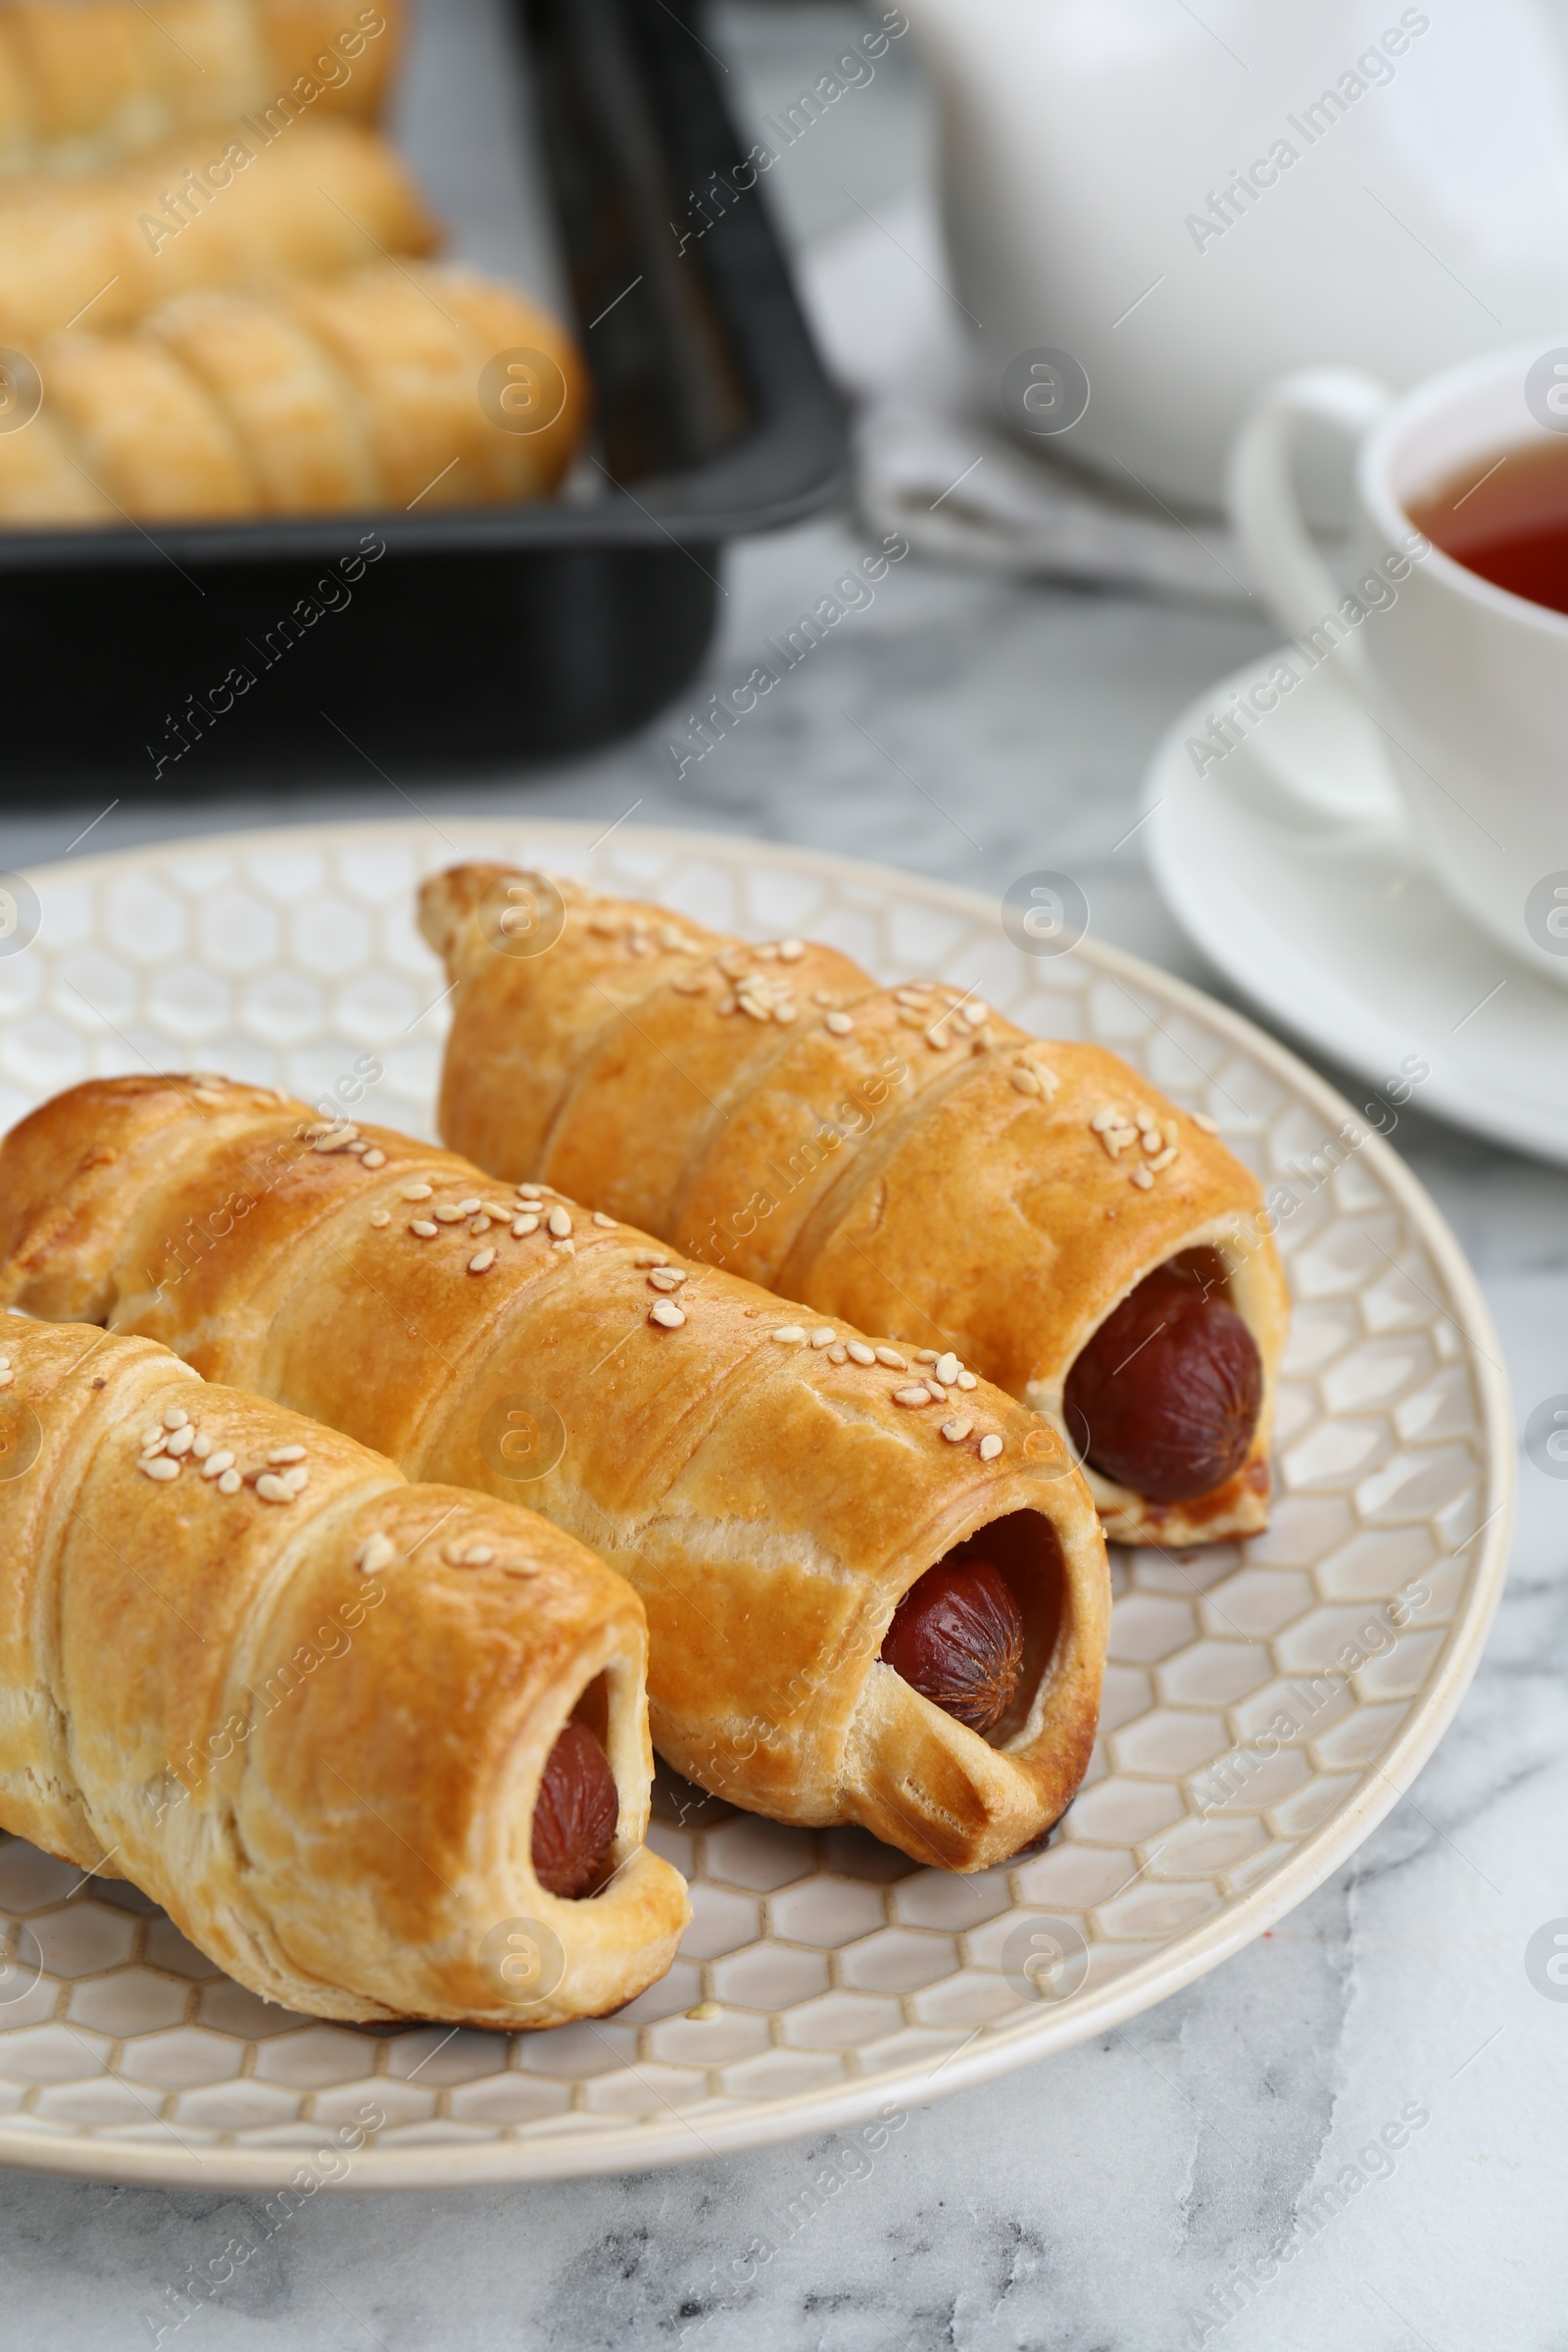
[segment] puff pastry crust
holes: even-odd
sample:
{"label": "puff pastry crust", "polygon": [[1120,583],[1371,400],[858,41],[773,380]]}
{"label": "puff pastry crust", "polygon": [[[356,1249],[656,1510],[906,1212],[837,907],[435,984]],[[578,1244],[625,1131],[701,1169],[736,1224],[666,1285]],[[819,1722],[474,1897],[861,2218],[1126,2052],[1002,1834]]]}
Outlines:
{"label": "puff pastry crust", "polygon": [[[292,276],[318,276],[368,266],[381,254],[425,256],[440,236],[406,165],[380,134],[344,121],[305,119],[269,144],[256,128],[234,123],[198,133],[119,170],[77,179],[30,179],[0,187],[0,341],[39,364],[44,339],[69,327],[101,335],[125,327],[178,294],[217,287],[247,289]],[[172,227],[164,199],[173,192],[187,215],[183,226]],[[189,192],[196,175],[204,175],[201,195]]]}
{"label": "puff pastry crust", "polygon": [[[772,1296],[714,1268],[684,1265],[639,1231],[548,1195],[509,1201],[470,1163],[389,1131],[318,1119],[282,1097],[221,1081],[128,1078],[88,1083],[48,1102],[12,1132],[0,1152],[0,1300],[44,1317],[99,1322],[165,1341],[207,1375],[244,1384],[378,1446],[413,1475],[519,1495],[593,1547],[639,1590],[650,1615],[650,1705],[656,1746],[686,1775],[742,1806],[800,1824],[859,1823],[921,1861],[977,1869],[1011,1855],[1061,1814],[1091,1759],[1110,1607],[1103,1542],[1088,1491],[1051,1430],[984,1383],[940,1394],[899,1350],[876,1352],[846,1322],[810,1331]],[[1026,1620],[1025,1672],[1014,1713],[983,1739],[923,1698],[878,1656],[898,1600],[938,1561],[978,1546],[1011,1582]]]}
{"label": "puff pastry crust", "polygon": [[[1179,1545],[1254,1534],[1267,1524],[1273,1412],[1289,1299],[1256,1180],[1214,1135],[1102,1047],[1037,1039],[955,987],[881,988],[837,950],[796,941],[745,946],[646,903],[594,896],[571,882],[472,863],[432,878],[421,893],[421,926],[455,985],[439,1114],[446,1140],[502,1179],[540,1178],[825,1314],[956,1351],[1064,1433],[1061,1398],[1068,1370],[1094,1332],[1150,1272],[1187,1250],[1213,1251],[1263,1362],[1263,1402],[1249,1457],[1225,1486],[1190,1501],[1157,1501],[1086,1471],[1109,1536],[1120,1543]],[[1109,1148],[1143,1113],[1159,1130],[1160,1152]]]}
{"label": "puff pastry crust", "polygon": [[[646,1623],[635,1593],[580,1544],[531,1512],[468,1492],[409,1485],[388,1460],[259,1396],[209,1386],[161,1346],[8,1317],[0,1336],[0,1824],[87,1871],[128,1878],[164,1906],[189,1939],[261,1997],[325,2018],[443,2018],[515,2030],[604,2013],[665,1973],[690,1911],[679,1876],[645,1847],[652,1761],[643,1695]],[[620,1795],[612,1879],[592,1899],[560,1901],[538,1886],[530,1857],[533,1804],[551,1747],[580,1701],[603,1740]]]}
{"label": "puff pastry crust", "polygon": [[29,172],[68,173],[110,168],[199,124],[271,107],[279,122],[307,107],[370,120],[378,115],[403,47],[404,10],[396,0],[9,0],[0,9],[0,173]]}
{"label": "puff pastry crust", "polygon": [[[589,381],[572,340],[554,318],[513,288],[458,268],[389,263],[320,281],[280,285],[263,293],[198,292],[162,307],[133,332],[109,337],[77,329],[48,339],[39,358],[43,405],[27,428],[0,436],[0,527],[398,509],[430,510],[525,501],[554,491],[586,428]],[[475,393],[484,369],[499,354],[525,348],[556,411],[540,431],[515,434],[494,419]]]}

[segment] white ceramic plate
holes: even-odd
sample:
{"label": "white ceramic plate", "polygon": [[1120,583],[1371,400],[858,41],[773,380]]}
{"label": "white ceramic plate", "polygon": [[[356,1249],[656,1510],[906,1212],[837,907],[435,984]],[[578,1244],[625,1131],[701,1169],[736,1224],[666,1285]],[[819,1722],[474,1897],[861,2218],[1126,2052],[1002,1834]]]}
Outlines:
{"label": "white ceramic plate", "polygon": [[[0,963],[0,1112],[7,1120],[68,1082],[144,1065],[220,1067],[318,1098],[367,1054],[386,1064],[368,1115],[428,1132],[441,1044],[443,978],[414,930],[414,884],[455,853],[500,853],[659,898],[724,930],[826,937],[887,977],[921,972],[957,978],[1040,1033],[1104,1041],[1187,1105],[1209,1112],[1242,1156],[1303,1196],[1281,1231],[1297,1303],[1279,1428],[1280,1503],[1266,1539],[1184,1555],[1121,1554],[1101,1738],[1086,1787],[1046,1850],[973,1879],[924,1871],[858,1832],[811,1834],[773,1826],[676,1785],[661,1793],[655,1842],[691,1878],[696,1919],[671,1976],[614,2018],[537,2035],[329,2026],[270,2009],[221,1977],[132,1888],[81,1875],[13,1839],[0,1849],[0,2162],[69,2175],[211,2186],[281,2184],[302,2165],[362,2187],[528,2180],[651,2166],[836,2128],[994,2076],[1108,2029],[1214,1966],[1317,1886],[1396,1801],[1447,1724],[1476,1664],[1505,1568],[1514,1443],[1499,1352],[1474,1281],[1433,1205],[1376,1139],[1319,1184],[1298,1172],[1345,1113],[1331,1090],[1249,1024],[1172,980],[1092,942],[1053,960],[1008,946],[989,901],[908,876],[750,842],[622,830],[595,849],[585,825],[450,821],[272,831],[138,851],[38,871],[39,938]],[[367,2104],[383,2120],[361,2152],[342,2154]],[[1019,1973],[1037,1934],[1064,1969]]]}
{"label": "white ceramic plate", "polygon": [[1430,1064],[1419,1103],[1482,1135],[1559,1161],[1568,1161],[1568,991],[1511,958],[1456,906],[1426,868],[1409,834],[1398,827],[1313,820],[1293,805],[1288,782],[1298,764],[1309,789],[1329,795],[1350,766],[1377,780],[1382,752],[1372,726],[1327,709],[1310,679],[1221,760],[1198,775],[1187,742],[1210,736],[1208,717],[1269,673],[1272,656],[1220,682],[1173,723],[1151,765],[1146,790],[1148,855],[1168,906],[1196,943],[1239,989],[1286,1028],[1379,1087],[1409,1055]]}

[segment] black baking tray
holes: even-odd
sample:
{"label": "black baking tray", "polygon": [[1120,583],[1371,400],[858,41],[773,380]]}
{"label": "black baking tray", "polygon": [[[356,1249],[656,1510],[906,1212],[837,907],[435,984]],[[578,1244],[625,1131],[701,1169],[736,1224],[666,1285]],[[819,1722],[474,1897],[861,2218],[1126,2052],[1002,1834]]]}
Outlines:
{"label": "black baking tray", "polygon": [[[492,767],[580,752],[632,730],[679,695],[699,666],[714,623],[723,542],[803,517],[841,495],[849,467],[845,414],[815,356],[760,191],[698,210],[693,197],[748,153],[727,115],[708,54],[681,0],[514,0],[515,34],[528,47],[547,181],[578,332],[596,384],[595,496],[514,508],[0,535],[0,792],[15,807],[51,783],[138,783],[169,792]],[[278,627],[324,575],[348,571],[353,598],[291,640]],[[235,664],[256,678],[238,700],[223,684]],[[365,544],[387,551],[357,575],[355,558]]]}

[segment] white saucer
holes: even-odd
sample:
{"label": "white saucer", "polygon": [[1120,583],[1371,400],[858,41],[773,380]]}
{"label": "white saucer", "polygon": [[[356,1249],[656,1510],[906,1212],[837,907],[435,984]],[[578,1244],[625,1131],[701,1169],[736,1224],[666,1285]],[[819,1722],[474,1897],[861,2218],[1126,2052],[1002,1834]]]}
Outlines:
{"label": "white saucer", "polygon": [[[1311,677],[1200,776],[1189,742],[1213,737],[1209,719],[1268,673],[1274,657],[1263,656],[1218,684],[1181,714],[1161,743],[1146,781],[1147,838],[1152,868],[1173,912],[1202,953],[1275,1021],[1383,1090],[1406,1068],[1431,1065],[1409,1100],[1490,1139],[1568,1162],[1568,990],[1542,978],[1476,928],[1423,866],[1416,843],[1396,816],[1385,775],[1386,820],[1363,822],[1330,813],[1331,797],[1352,767],[1371,779],[1383,765],[1376,732],[1328,697],[1325,681]],[[1317,814],[1290,790],[1293,772],[1324,807]]]}

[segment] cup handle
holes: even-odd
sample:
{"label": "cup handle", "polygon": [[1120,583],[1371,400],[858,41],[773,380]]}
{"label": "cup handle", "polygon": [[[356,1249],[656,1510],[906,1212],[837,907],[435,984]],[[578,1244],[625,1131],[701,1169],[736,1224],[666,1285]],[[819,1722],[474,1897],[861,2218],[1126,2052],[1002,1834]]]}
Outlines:
{"label": "cup handle", "polygon": [[[1320,555],[1302,517],[1291,466],[1298,430],[1307,421],[1324,421],[1358,441],[1396,397],[1385,383],[1356,369],[1330,368],[1298,371],[1280,378],[1265,390],[1238,434],[1229,464],[1228,498],[1232,522],[1244,552],[1276,615],[1293,638],[1307,640],[1343,603],[1345,594]],[[1397,796],[1368,716],[1373,681],[1361,638],[1344,636],[1314,675],[1321,683],[1298,717],[1309,724],[1308,760],[1287,760],[1278,785],[1298,814],[1389,827],[1401,821]]]}
{"label": "cup handle", "polygon": [[[1357,439],[1380,417],[1396,396],[1386,384],[1360,371],[1337,368],[1303,370],[1282,377],[1266,389],[1236,438],[1229,468],[1229,505],[1235,531],[1279,617],[1294,637],[1311,631],[1339,607],[1344,593],[1319,555],[1301,516],[1291,472],[1297,429],[1307,420],[1325,421]],[[1340,652],[1360,682],[1365,678],[1365,659],[1359,639],[1347,639]]]}

